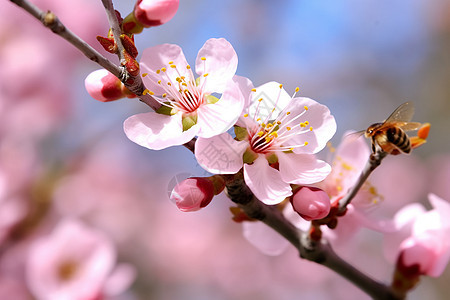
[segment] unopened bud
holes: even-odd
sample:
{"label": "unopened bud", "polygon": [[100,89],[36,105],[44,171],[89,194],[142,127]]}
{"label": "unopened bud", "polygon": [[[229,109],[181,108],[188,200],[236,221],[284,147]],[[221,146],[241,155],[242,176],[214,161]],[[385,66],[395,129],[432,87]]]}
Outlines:
{"label": "unopened bud", "polygon": [[301,217],[308,221],[321,219],[325,217],[329,214],[331,205],[329,196],[322,190],[314,187],[302,187],[295,192],[293,196],[291,196],[291,202],[294,209]]}
{"label": "unopened bud", "polygon": [[207,178],[196,177],[192,177],[185,180],[177,184],[174,188],[170,196],[170,199],[175,201],[175,203],[180,210],[186,212],[196,211],[208,205],[211,201],[215,194],[214,192],[215,190],[213,182]]}
{"label": "unopened bud", "polygon": [[95,99],[103,102],[114,101],[129,95],[124,94],[124,87],[122,82],[115,76],[106,70],[104,69],[100,69],[93,72],[88,75],[85,80],[85,87],[89,94]]}
{"label": "unopened bud", "polygon": [[134,10],[134,14],[137,21],[144,27],[151,27],[161,25],[169,21],[175,14],[178,8],[179,4],[179,0],[137,0]]}

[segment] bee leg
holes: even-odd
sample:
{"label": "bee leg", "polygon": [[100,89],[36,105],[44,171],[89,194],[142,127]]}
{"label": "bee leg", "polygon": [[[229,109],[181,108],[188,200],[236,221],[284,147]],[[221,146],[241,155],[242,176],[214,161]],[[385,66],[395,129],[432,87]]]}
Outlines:
{"label": "bee leg", "polygon": [[371,144],[372,148],[372,152],[375,153],[376,153],[376,142],[373,136],[372,138],[372,144],[371,142],[372,146]]}

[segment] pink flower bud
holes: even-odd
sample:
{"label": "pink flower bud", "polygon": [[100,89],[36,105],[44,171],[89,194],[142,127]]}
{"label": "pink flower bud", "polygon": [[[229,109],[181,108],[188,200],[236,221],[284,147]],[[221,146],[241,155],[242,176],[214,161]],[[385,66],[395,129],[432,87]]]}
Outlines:
{"label": "pink flower bud", "polygon": [[171,19],[175,14],[178,8],[179,4],[179,0],[138,0],[135,5],[134,14],[138,22],[140,22],[143,27],[149,27],[161,25],[165,23]]}
{"label": "pink flower bud", "polygon": [[301,217],[308,221],[313,220],[321,219],[327,216],[330,211],[330,199],[328,195],[322,190],[314,187],[303,187],[298,189],[292,197],[291,195],[291,202],[294,209]]}
{"label": "pink flower bud", "polygon": [[208,205],[211,201],[214,196],[214,185],[212,181],[206,178],[197,177],[193,177],[185,180],[177,184],[174,188],[171,194],[170,199],[175,201],[175,203],[180,210],[186,212],[196,211]]}
{"label": "pink flower bud", "polygon": [[113,101],[125,97],[123,86],[122,82],[116,77],[105,69],[101,69],[93,72],[88,75],[85,80],[85,87],[89,94],[95,99],[104,102]]}

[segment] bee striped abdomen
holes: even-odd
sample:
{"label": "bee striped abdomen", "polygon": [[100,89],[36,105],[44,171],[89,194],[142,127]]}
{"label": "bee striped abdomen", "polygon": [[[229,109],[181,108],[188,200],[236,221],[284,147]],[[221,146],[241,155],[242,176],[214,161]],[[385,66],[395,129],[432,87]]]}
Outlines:
{"label": "bee striped abdomen", "polygon": [[410,153],[411,149],[411,146],[409,138],[405,132],[401,129],[396,127],[392,127],[387,130],[386,134],[387,136],[387,140],[393,144],[397,147],[403,152],[406,153]]}

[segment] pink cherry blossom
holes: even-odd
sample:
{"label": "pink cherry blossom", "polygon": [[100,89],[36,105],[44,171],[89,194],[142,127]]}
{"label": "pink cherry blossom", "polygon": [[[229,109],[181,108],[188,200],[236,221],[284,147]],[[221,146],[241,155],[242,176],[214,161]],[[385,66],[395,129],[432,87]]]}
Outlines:
{"label": "pink cherry blossom", "polygon": [[399,266],[406,268],[418,265],[420,274],[435,277],[440,276],[445,269],[450,259],[450,204],[446,201],[433,194],[429,194],[429,200],[433,207],[432,210],[426,211],[420,204],[412,204],[404,208],[396,214],[393,225],[395,232],[385,235],[384,248],[386,257],[392,262],[395,258]]}
{"label": "pink cherry blossom", "polygon": [[[153,95],[162,105],[158,112],[151,112],[134,115],[127,119],[124,124],[124,130],[129,139],[138,144],[147,148],[157,150],[185,143],[197,135],[201,137],[211,137],[224,132],[234,125],[244,107],[244,99],[239,87],[233,78],[237,67],[237,55],[229,42],[222,38],[220,39],[209,39],[199,51],[196,61],[196,72],[200,76],[196,79],[180,47],[172,44],[165,44],[145,49],[141,61],[141,68],[145,75],[143,79],[149,93]],[[218,100],[213,94],[223,94]]]}
{"label": "pink cherry blossom", "polygon": [[[228,132],[211,138],[199,138],[196,143],[195,155],[200,165],[209,172],[220,174],[232,174],[238,172],[243,166],[245,182],[256,196],[266,204],[276,204],[292,194],[290,184],[311,184],[321,181],[330,173],[331,169],[329,165],[323,161],[316,159],[313,154],[324,148],[327,142],[334,134],[336,130],[336,122],[327,107],[308,98],[289,96],[279,83],[271,82],[252,90],[250,104],[244,111],[237,124],[235,140]],[[244,81],[240,79],[241,87]],[[247,88],[252,87],[247,84]]]}
{"label": "pink cherry blossom", "polygon": [[[95,299],[101,296],[109,290],[119,293],[129,286],[134,275],[127,268],[114,270],[116,259],[116,251],[109,239],[100,232],[89,228],[78,221],[68,219],[61,222],[50,235],[37,240],[30,250],[26,266],[26,278],[30,289],[37,299],[43,299],[50,300],[54,299],[75,300]],[[110,279],[123,288],[119,290],[112,289],[108,284]],[[122,278],[122,282],[117,282],[112,275],[116,278]]]}

